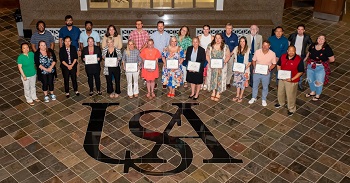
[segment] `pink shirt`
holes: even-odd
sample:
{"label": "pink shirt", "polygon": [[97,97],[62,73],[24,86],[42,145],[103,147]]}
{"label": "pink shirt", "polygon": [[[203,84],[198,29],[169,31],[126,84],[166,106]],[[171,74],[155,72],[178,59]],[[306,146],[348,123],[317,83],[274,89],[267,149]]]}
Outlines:
{"label": "pink shirt", "polygon": [[138,50],[139,48],[139,51],[146,42],[147,44],[147,42],[149,38],[148,32],[144,30],[143,30],[140,32],[136,31],[138,30],[134,30],[130,33],[129,38],[129,40],[133,40],[135,43]]}
{"label": "pink shirt", "polygon": [[272,66],[270,65],[275,64],[276,64],[276,55],[273,51],[269,50],[268,53],[264,54],[262,50],[263,49],[258,49],[254,54],[253,61],[256,61],[257,64],[266,65]]}

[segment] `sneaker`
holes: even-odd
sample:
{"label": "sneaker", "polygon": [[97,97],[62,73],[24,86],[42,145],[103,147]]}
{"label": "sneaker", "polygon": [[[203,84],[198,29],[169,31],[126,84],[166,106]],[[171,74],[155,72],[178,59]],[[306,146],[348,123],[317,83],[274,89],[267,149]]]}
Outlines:
{"label": "sneaker", "polygon": [[56,100],[56,96],[53,94],[50,95],[51,100]]}
{"label": "sneaker", "polygon": [[247,103],[252,104],[255,102],[257,101],[255,100],[257,99],[253,98]]}
{"label": "sneaker", "polygon": [[293,114],[293,112],[288,111],[288,116],[292,116]]}
{"label": "sneaker", "polygon": [[266,100],[262,100],[262,106],[265,106],[263,107],[267,106],[267,104]]}
{"label": "sneaker", "polygon": [[48,103],[49,101],[49,96],[45,96],[44,98],[44,102]]}
{"label": "sneaker", "polygon": [[278,108],[277,109],[281,107],[282,106],[278,103],[274,105],[276,107],[274,108]]}

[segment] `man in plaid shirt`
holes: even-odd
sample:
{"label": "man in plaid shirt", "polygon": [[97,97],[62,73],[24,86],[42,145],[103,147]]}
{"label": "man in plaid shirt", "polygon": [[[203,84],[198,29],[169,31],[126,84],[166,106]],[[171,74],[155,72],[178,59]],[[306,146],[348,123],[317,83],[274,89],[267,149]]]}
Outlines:
{"label": "man in plaid shirt", "polygon": [[146,47],[146,44],[149,38],[148,32],[142,29],[143,28],[143,24],[141,20],[137,20],[136,23],[136,30],[134,30],[130,33],[129,38],[129,40],[133,40],[135,42],[136,46],[137,49],[140,50],[141,53],[142,49]]}

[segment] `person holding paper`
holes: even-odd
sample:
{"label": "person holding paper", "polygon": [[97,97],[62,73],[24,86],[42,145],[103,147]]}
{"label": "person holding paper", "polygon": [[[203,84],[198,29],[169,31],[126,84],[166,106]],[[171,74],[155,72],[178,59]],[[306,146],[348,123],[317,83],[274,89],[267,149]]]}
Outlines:
{"label": "person holding paper", "polygon": [[93,94],[93,81],[95,78],[95,83],[98,95],[102,95],[102,93],[100,89],[101,88],[100,75],[100,70],[101,70],[100,66],[100,62],[102,58],[100,47],[94,45],[94,38],[90,37],[89,37],[87,41],[88,41],[88,46],[84,47],[82,51],[82,60],[85,64],[85,70],[87,74],[89,87],[89,95],[92,96]]}
{"label": "person holding paper", "polygon": [[[113,37],[108,37],[107,40],[107,46],[103,49],[102,56],[103,59],[105,64],[103,72],[106,78],[107,90],[108,95],[109,94],[110,98],[117,98],[121,92],[120,87],[120,77],[121,73],[120,64],[119,62],[121,61],[122,57],[121,51],[116,47],[115,46]],[[114,78],[115,83],[116,87],[114,91],[113,87],[113,76]]]}
{"label": "person holding paper", "polygon": [[155,96],[154,91],[155,83],[155,79],[159,77],[159,75],[158,64],[156,63],[161,56],[160,52],[154,47],[154,43],[153,39],[149,39],[147,43],[147,47],[141,51],[140,55],[141,59],[142,57],[143,63],[147,60],[155,61],[155,69],[147,69],[143,67],[141,73],[142,78],[143,78],[146,80],[148,93],[147,93],[146,97],[150,99],[154,98]]}
{"label": "person holding paper", "polygon": [[228,70],[227,71],[227,75],[226,80],[227,88],[229,88],[231,87],[230,82],[231,84],[231,79],[233,75],[232,66],[233,68],[233,49],[239,44],[238,41],[238,37],[233,31],[233,26],[231,23],[227,23],[225,27],[225,31],[223,33],[222,31],[222,36],[226,45],[228,45],[230,52],[230,59],[228,62],[227,66]]}
{"label": "person holding paper", "polygon": [[248,85],[249,78],[250,72],[250,68],[252,57],[252,55],[248,46],[246,37],[242,36],[239,40],[239,45],[233,49],[235,61],[233,66],[237,66],[234,64],[245,64],[240,66],[244,66],[242,71],[234,71],[233,76],[234,74],[233,84],[237,89],[236,93],[236,97],[233,98],[233,101],[242,102],[244,90]]}
{"label": "person holding paper", "polygon": [[[139,71],[140,65],[142,61],[139,50],[135,48],[136,46],[133,40],[129,40],[127,44],[127,49],[124,51],[122,59],[123,66],[124,70],[126,70],[127,88],[127,93],[129,97],[129,98],[138,97],[139,91],[138,85]],[[132,72],[127,70],[126,68],[127,64],[132,64],[137,65],[136,72],[134,71]],[[132,79],[134,82],[134,86],[132,86]]]}
{"label": "person holding paper", "polygon": [[[304,71],[304,63],[300,56],[296,54],[296,50],[295,46],[289,46],[287,52],[287,54],[282,54],[278,62],[277,63],[277,67],[279,79],[278,96],[278,102],[275,106],[276,108],[280,108],[280,107],[285,105],[285,100],[287,97],[287,101],[288,115],[291,116],[296,110],[296,100],[298,85],[300,78]],[[283,78],[281,78],[282,72],[284,73],[282,74],[286,74],[289,76],[283,76]]]}
{"label": "person holding paper", "polygon": [[[208,90],[212,92],[211,96],[211,100],[218,101],[219,101],[221,93],[226,90],[227,64],[230,58],[231,57],[229,48],[224,42],[223,36],[220,34],[216,34],[213,41],[212,41],[210,45],[208,45],[206,53],[206,58],[208,62],[209,65],[208,70],[207,82],[208,86]],[[221,64],[222,68],[213,68],[212,69],[214,60],[217,62],[219,61],[221,63],[214,63],[217,64]]]}
{"label": "person holding paper", "polygon": [[[175,97],[175,88],[178,87],[183,84],[183,69],[182,65],[181,65],[185,57],[184,52],[179,45],[178,47],[177,45],[177,41],[176,37],[171,37],[169,46],[166,48],[164,52],[162,52],[163,61],[164,65],[162,66],[166,69],[163,69],[162,81],[163,85],[166,85],[169,89],[167,96],[172,98]],[[178,60],[178,67],[175,69],[171,69],[167,68],[169,65],[168,60],[170,63],[170,60]]]}
{"label": "person holding paper", "polygon": [[[250,34],[246,35],[248,47],[249,47],[251,52],[252,56],[254,56],[255,51],[262,48],[262,42],[263,40],[262,35],[259,34],[259,27],[256,25],[251,25],[250,30]],[[250,68],[250,73],[249,84],[252,88],[253,84],[253,66],[251,63]]]}
{"label": "person holding paper", "polygon": [[[188,77],[186,78],[188,83],[191,83],[191,94],[188,98],[193,98],[193,100],[197,100],[199,96],[199,94],[200,88],[203,82],[203,77],[204,65],[206,61],[206,58],[205,49],[199,46],[199,38],[195,37],[192,40],[192,45],[194,46],[190,46],[187,48],[186,55],[186,59],[189,64],[187,68],[188,70]],[[200,64],[200,66],[198,70],[191,70],[191,62],[195,62],[199,64]]]}
{"label": "person holding paper", "polygon": [[[176,36],[177,41],[178,39],[178,46],[180,46],[183,51],[184,49],[184,51],[186,55],[187,48],[192,45],[192,40],[190,36],[189,28],[186,26],[182,26],[179,31],[179,32]],[[183,69],[183,73],[184,87],[187,87],[186,77],[187,73],[186,66],[187,68],[187,63],[185,60],[182,64]]]}
{"label": "person holding paper", "polygon": [[[53,100],[56,100],[56,96],[54,94],[54,84],[53,80],[54,76],[54,72],[56,72],[55,66],[57,61],[56,56],[53,50],[49,48],[46,47],[46,45],[45,41],[39,41],[39,49],[35,52],[34,57],[35,63],[37,67],[37,74],[41,76],[42,88],[45,97],[44,98],[44,102],[49,102],[50,97],[52,101]],[[48,94],[48,89],[50,94],[49,96]]]}
{"label": "person holding paper", "polygon": [[330,63],[335,61],[334,53],[333,52],[330,46],[327,44],[325,35],[322,34],[318,36],[316,43],[314,43],[309,47],[309,51],[306,57],[307,61],[307,81],[308,81],[311,92],[308,94],[306,94],[306,97],[313,97],[312,101],[318,101],[320,98],[321,92],[322,94],[323,85],[326,85],[329,81],[329,75],[331,71],[330,68]]}
{"label": "person holding paper", "polygon": [[254,67],[253,82],[252,99],[247,103],[252,104],[258,99],[256,99],[258,94],[258,88],[261,80],[263,88],[262,93],[262,106],[267,106],[267,102],[266,102],[268,91],[268,86],[270,82],[270,74],[271,70],[275,67],[276,63],[276,54],[272,51],[270,49],[270,43],[268,40],[264,40],[266,41],[263,41],[262,49],[257,50],[254,55],[253,57],[253,61],[252,62]]}
{"label": "person holding paper", "polygon": [[[208,25],[204,25],[203,28],[203,34],[202,34],[198,36],[200,44],[200,46],[206,50],[209,44],[213,41],[214,37],[210,34],[210,26]],[[203,73],[203,84],[200,89],[207,90],[207,86],[206,81],[208,65],[207,62],[209,61],[206,61]]]}
{"label": "person holding paper", "polygon": [[69,90],[69,78],[71,78],[74,92],[75,92],[75,95],[79,96],[77,80],[77,67],[78,57],[76,48],[72,45],[71,44],[71,38],[68,36],[64,38],[64,45],[60,48],[59,53],[61,63],[60,65],[62,72],[62,73],[64,80],[64,85],[66,96],[68,99],[70,97]]}

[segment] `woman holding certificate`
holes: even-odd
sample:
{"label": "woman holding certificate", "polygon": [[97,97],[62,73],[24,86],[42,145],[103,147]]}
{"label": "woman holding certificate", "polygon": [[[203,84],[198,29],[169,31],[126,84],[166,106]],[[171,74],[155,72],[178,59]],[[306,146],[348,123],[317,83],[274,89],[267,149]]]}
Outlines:
{"label": "woman holding certificate", "polygon": [[[184,50],[186,55],[186,51],[188,47],[192,45],[192,40],[190,36],[189,28],[186,26],[182,26],[179,31],[179,32],[176,36],[177,41],[178,39],[178,46],[180,46],[182,50]],[[187,68],[187,63],[185,60],[182,64],[183,69],[183,73],[184,87],[187,87],[186,78],[187,73],[186,66]]]}
{"label": "woman holding certificate", "polygon": [[[49,48],[46,47],[46,45],[45,41],[39,41],[38,46],[39,44],[39,48],[35,53],[34,58],[37,69],[38,77],[42,78],[41,79],[42,85],[42,89],[44,93],[45,97],[44,98],[44,102],[49,102],[50,97],[51,99],[52,100],[56,100],[56,97],[53,92],[54,88],[54,81],[53,83],[54,74],[56,71],[54,66],[55,66],[57,59],[56,61],[56,56],[53,50]],[[48,94],[48,89],[50,94],[49,96]]]}
{"label": "woman holding certificate", "polygon": [[99,47],[94,45],[94,38],[90,37],[89,37],[87,41],[89,45],[83,48],[81,58],[82,56],[82,60],[85,64],[85,70],[87,74],[89,87],[90,90],[89,95],[92,96],[93,94],[93,79],[95,79],[95,83],[98,95],[102,95],[102,93],[100,90],[101,86],[100,77],[100,62],[102,58],[101,51]]}
{"label": "woman holding certificate", "polygon": [[141,76],[146,80],[148,93],[146,94],[147,98],[151,99],[155,97],[154,90],[155,83],[155,79],[159,77],[159,73],[158,66],[157,62],[161,55],[158,49],[154,48],[154,43],[153,39],[149,39],[147,42],[147,46],[140,54],[141,59],[142,57],[143,62],[143,66]]}
{"label": "woman holding certificate", "polygon": [[248,49],[247,40],[244,36],[239,39],[239,45],[233,49],[235,61],[233,67],[234,74],[233,84],[237,89],[236,93],[236,97],[233,98],[233,101],[242,102],[243,95],[245,87],[248,85],[249,76],[250,74],[250,70],[249,68],[251,64],[252,59],[252,55],[249,48]]}
{"label": "woman holding certificate", "polygon": [[162,81],[163,85],[165,85],[169,87],[169,92],[167,96],[172,98],[175,97],[175,88],[183,84],[183,70],[182,65],[181,65],[185,57],[184,52],[179,45],[178,47],[177,44],[177,40],[175,37],[171,37],[169,46],[168,46],[162,54],[162,57],[165,69],[162,77]]}
{"label": "woman holding certificate", "polygon": [[[107,45],[103,50],[103,51],[104,67],[103,74],[104,74],[106,78],[107,88],[107,93],[109,94],[110,98],[117,98],[121,92],[120,87],[120,79],[121,71],[119,62],[122,58],[122,55],[120,50],[116,47],[115,46],[113,37],[108,37],[107,40]],[[114,91],[113,87],[113,81],[112,79],[114,75],[115,81],[115,83],[116,87]]]}
{"label": "woman holding certificate", "polygon": [[211,96],[211,100],[218,101],[219,101],[221,93],[226,90],[226,86],[227,64],[228,60],[229,62],[230,56],[230,51],[228,47],[224,42],[224,40],[221,34],[216,34],[213,41],[211,43],[208,47],[206,53],[206,58],[208,62],[209,66],[208,69],[207,78],[208,90],[212,92]]}
{"label": "woman holding certificate", "polygon": [[307,64],[307,78],[311,92],[308,94],[306,94],[306,97],[313,97],[312,101],[318,101],[320,98],[321,92],[322,94],[323,85],[327,84],[329,80],[330,68],[329,63],[335,61],[334,54],[331,48],[327,43],[326,41],[326,37],[323,35],[319,35],[316,42],[309,47],[309,51],[306,56],[305,61],[308,57]]}
{"label": "woman holding certificate", "polygon": [[188,98],[193,98],[193,100],[197,100],[199,96],[199,94],[200,88],[203,83],[203,79],[204,65],[206,61],[206,58],[205,49],[199,46],[199,38],[196,37],[192,39],[192,45],[194,46],[190,46],[187,48],[186,55],[186,60],[188,63],[187,67],[188,71],[188,76],[186,79],[188,83],[191,83],[191,94]]}
{"label": "woman holding certificate", "polygon": [[[127,49],[124,51],[122,59],[123,67],[124,68],[126,72],[127,86],[127,93],[129,97],[129,98],[138,97],[139,91],[138,85],[139,71],[139,67],[142,60],[140,56],[140,53],[138,49],[135,49],[136,46],[133,40],[129,40],[127,45]],[[132,81],[134,81],[134,86],[132,86]]]}

